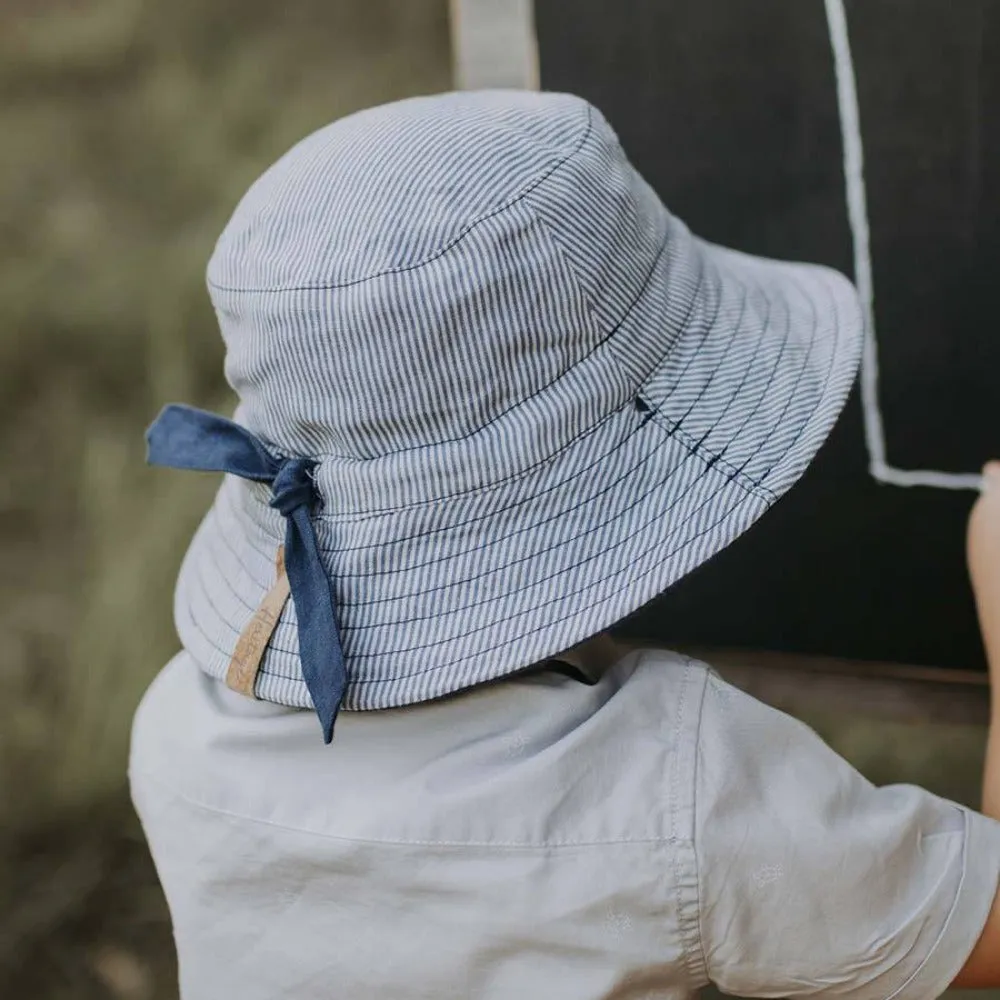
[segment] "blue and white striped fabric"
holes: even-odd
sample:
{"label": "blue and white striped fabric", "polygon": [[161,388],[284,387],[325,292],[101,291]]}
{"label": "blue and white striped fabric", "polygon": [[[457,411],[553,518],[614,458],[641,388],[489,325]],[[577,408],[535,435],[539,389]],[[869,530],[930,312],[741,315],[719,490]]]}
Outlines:
{"label": "blue and white striped fabric", "polygon": [[[320,503],[312,522],[334,595],[348,678],[344,709],[376,709],[427,700],[515,671],[573,646],[631,613],[742,534],[800,476],[828,433],[856,376],[863,324],[855,290],[844,277],[825,268],[765,261],[704,243],[671,215],[629,163],[607,121],[581,98],[506,91],[439,95],[385,105],[338,121],[303,140],[253,184],[221,236],[208,268],[208,284],[227,348],[226,375],[241,399],[234,418],[279,455],[310,459]],[[176,621],[184,646],[206,672],[223,678],[238,636],[270,586],[285,525],[265,486],[227,476],[186,557],[176,593]],[[265,655],[255,691],[260,698],[304,708],[313,705],[303,682],[294,602],[289,602]]]}

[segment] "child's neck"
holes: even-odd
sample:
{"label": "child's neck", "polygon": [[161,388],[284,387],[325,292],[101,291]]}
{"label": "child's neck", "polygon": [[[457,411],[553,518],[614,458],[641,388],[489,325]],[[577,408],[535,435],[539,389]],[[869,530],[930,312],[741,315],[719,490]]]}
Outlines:
{"label": "child's neck", "polygon": [[598,676],[629,652],[627,648],[619,643],[608,632],[602,632],[558,655],[552,658],[571,664],[586,675],[592,677]]}

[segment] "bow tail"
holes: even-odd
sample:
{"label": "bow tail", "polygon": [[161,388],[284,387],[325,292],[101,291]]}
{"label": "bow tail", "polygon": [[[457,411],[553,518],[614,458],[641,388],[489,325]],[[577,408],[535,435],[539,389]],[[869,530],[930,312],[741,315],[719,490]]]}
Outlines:
{"label": "bow tail", "polygon": [[300,507],[292,512],[286,522],[285,564],[298,622],[299,650],[303,676],[321,723],[325,744],[332,741],[334,723],[346,689],[346,670],[331,585],[322,563],[314,530],[307,509]]}
{"label": "bow tail", "polygon": [[278,472],[278,465],[257,438],[245,428],[221,416],[181,404],[170,404],[164,408],[147,431],[147,460],[150,464],[197,471],[222,472],[254,481],[270,482]]}

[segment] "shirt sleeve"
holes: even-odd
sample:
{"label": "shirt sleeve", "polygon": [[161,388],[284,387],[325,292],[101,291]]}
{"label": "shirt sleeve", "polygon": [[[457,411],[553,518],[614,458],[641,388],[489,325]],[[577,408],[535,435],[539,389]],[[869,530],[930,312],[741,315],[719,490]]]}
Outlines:
{"label": "shirt sleeve", "polygon": [[759,702],[711,674],[706,685],[698,744],[695,798],[695,852],[698,868],[700,934],[707,975],[723,991],[740,997],[834,997],[855,1000],[929,1000],[946,990],[964,965],[980,937],[997,894],[1000,877],[1000,823],[913,786],[874,787],[803,724]]}

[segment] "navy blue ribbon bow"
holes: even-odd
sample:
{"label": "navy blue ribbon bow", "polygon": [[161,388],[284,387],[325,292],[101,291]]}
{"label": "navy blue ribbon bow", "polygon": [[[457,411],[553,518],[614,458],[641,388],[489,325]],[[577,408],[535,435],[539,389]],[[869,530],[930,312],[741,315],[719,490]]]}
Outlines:
{"label": "navy blue ribbon bow", "polygon": [[285,566],[298,620],[299,649],[303,676],[321,722],[325,743],[331,743],[334,723],[346,688],[346,672],[330,581],[321,560],[310,513],[318,497],[312,475],[316,463],[302,458],[276,458],[250,431],[223,417],[183,405],[167,405],[147,431],[148,460],[151,464],[187,470],[221,472],[270,485],[272,493],[270,505],[286,518]]}

